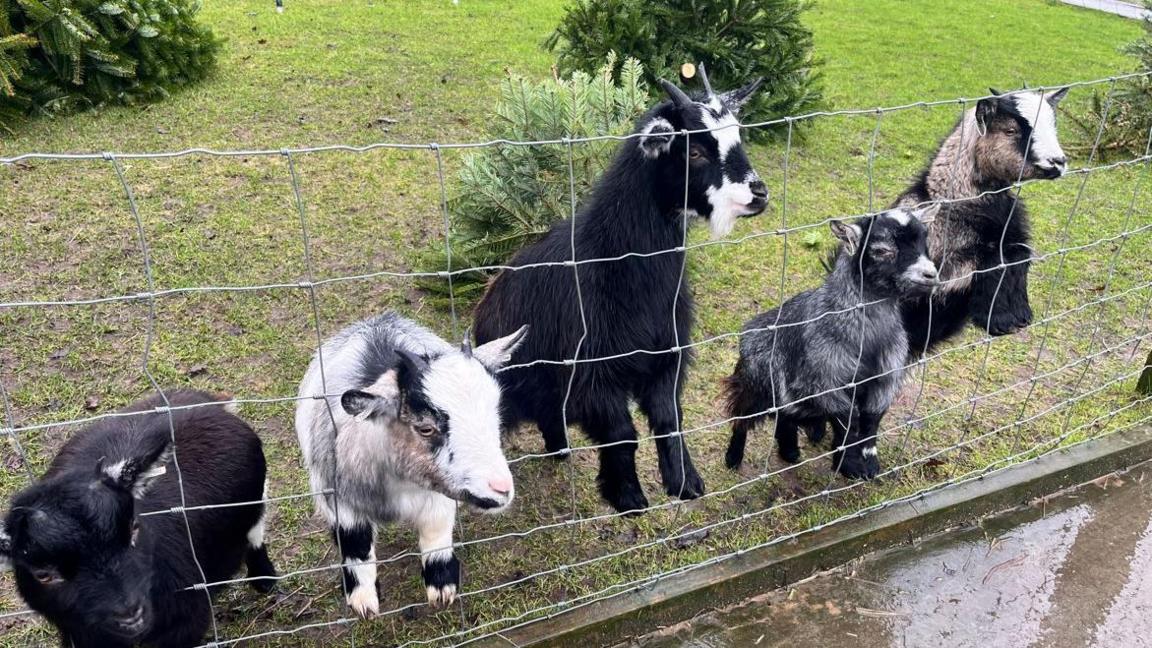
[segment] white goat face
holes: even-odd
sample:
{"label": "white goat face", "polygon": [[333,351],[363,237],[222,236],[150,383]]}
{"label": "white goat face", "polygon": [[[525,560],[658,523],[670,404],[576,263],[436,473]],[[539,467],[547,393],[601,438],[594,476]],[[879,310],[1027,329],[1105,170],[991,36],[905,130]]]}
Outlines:
{"label": "white goat face", "polygon": [[[740,89],[720,94],[713,93],[702,64],[699,69],[706,91],[704,97],[691,98],[673,84],[661,81],[672,100],[659,105],[641,120],[638,149],[649,164],[658,165],[657,179],[667,187],[664,198],[670,207],[687,210],[688,214],[707,219],[714,239],[731,233],[737,218],[759,214],[767,205],[767,189],[751,165],[743,148],[737,115],[741,106],[752,96],[761,83],[759,79]],[[708,130],[701,133],[679,134],[683,130],[689,131]],[[684,184],[685,172],[688,176],[687,197]]]}
{"label": "white goat face", "polygon": [[375,385],[368,391],[353,390],[342,395],[341,404],[350,415],[389,424],[388,454],[397,472],[417,484],[485,512],[501,512],[512,502],[514,495],[513,479],[501,447],[500,390],[494,372],[510,360],[512,353],[524,338],[527,326],[511,335],[492,341],[473,350],[466,344],[459,350],[428,358],[399,350],[400,361],[397,370],[386,374],[384,380],[391,376],[392,386]]}
{"label": "white goat face", "polygon": [[993,89],[994,97],[980,100],[974,110],[980,135],[977,156],[983,166],[982,173],[1002,182],[1013,182],[1018,178],[1058,178],[1066,171],[1067,159],[1058,139],[1055,108],[1067,93],[1067,87],[1059,90],[1046,92],[1030,91],[1003,94]]}

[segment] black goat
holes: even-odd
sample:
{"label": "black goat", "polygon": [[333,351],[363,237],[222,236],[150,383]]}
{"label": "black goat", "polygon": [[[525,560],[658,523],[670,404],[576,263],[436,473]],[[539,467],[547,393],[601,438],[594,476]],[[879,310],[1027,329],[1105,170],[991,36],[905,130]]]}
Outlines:
{"label": "black goat", "polygon": [[[638,121],[635,137],[627,139],[575,218],[558,222],[542,239],[518,252],[508,269],[494,280],[476,310],[476,341],[486,343],[530,324],[533,333],[512,357],[513,364],[544,360],[552,363],[510,369],[499,374],[506,400],[506,425],[525,420],[536,422],[551,453],[567,449],[563,410],[570,377],[573,381],[566,419],[579,425],[601,447],[598,482],[602,496],[619,511],[637,511],[648,506],[636,473],[637,434],[629,410],[629,398],[635,398],[656,437],[662,481],[667,494],[687,499],[699,497],[705,489],[681,437],[680,393],[690,354],[672,351],[689,342],[693,313],[691,291],[681,277],[685,256],[683,249],[683,219],[694,215],[708,220],[715,237],[728,233],[737,217],[759,214],[766,207],[767,192],[743,150],[736,113],[761,82],[722,95],[713,93],[701,68],[706,94],[694,100],[668,82],[662,82],[671,99],[658,104]],[[577,261],[612,258],[578,265],[579,291],[572,267],[550,266],[523,268],[532,264],[570,261],[574,254]],[[625,353],[611,361],[591,359]],[[686,136],[680,130],[711,130]],[[576,358],[574,367],[557,363]]]}
{"label": "black goat", "polygon": [[920,219],[929,220],[936,207],[912,214],[897,208],[850,224],[832,220],[831,229],[842,244],[823,286],[796,294],[779,308],[758,315],[745,324],[740,346],[740,356],[733,375],[726,381],[729,416],[735,418],[725,464],[733,469],[743,462],[747,433],[775,409],[778,456],[791,464],[799,461],[798,427],[804,426],[813,440],[820,440],[829,422],[835,431],[833,469],[852,478],[873,478],[879,471],[875,434],[899,387],[908,350],[899,310],[899,299],[928,291],[936,284],[936,266],[927,258],[926,231]]}
{"label": "black goat", "polygon": [[929,256],[939,267],[941,285],[936,291],[908,300],[902,310],[912,355],[917,355],[960,333],[969,320],[992,335],[1005,335],[1030,325],[1033,316],[1026,289],[1031,253],[1028,218],[1023,201],[1009,187],[1018,180],[1059,178],[1066,169],[1066,158],[1057,138],[1055,108],[1068,88],[1049,93],[1019,92],[1001,96],[997,91],[965,113],[917,181],[894,204],[907,209],[933,201],[946,201],[929,230]]}
{"label": "black goat", "polygon": [[[138,402],[121,411],[142,414],[104,419],[79,432],[62,448],[41,480],[16,495],[0,532],[0,561],[11,565],[19,593],[28,605],[55,625],[65,648],[119,648],[141,644],[163,648],[194,646],[202,642],[211,620],[205,591],[186,589],[195,584],[230,579],[245,561],[249,577],[269,577],[251,582],[257,590],[267,592],[274,586],[275,571],[264,546],[263,504],[187,510],[188,529],[183,515],[167,512],[171,507],[231,504],[262,500],[266,465],[260,441],[248,424],[220,405],[171,410],[184,493],[183,503],[176,469],[169,466],[173,453],[168,412],[151,411],[164,404],[159,395]],[[167,394],[172,407],[216,402],[219,398],[197,391],[178,391]]]}

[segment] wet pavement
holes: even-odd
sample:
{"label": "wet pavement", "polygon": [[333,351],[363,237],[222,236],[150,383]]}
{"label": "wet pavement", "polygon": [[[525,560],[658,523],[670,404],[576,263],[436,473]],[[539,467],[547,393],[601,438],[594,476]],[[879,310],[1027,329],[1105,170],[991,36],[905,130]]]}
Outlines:
{"label": "wet pavement", "polygon": [[985,520],[979,527],[952,532],[906,547],[878,554],[784,590],[768,593],[733,608],[708,614],[622,645],[631,648],[740,648],[805,647],[898,648],[910,647],[955,648],[1093,647],[1152,648],[1152,467],[1143,467],[1120,476],[1110,476],[1016,512]]}

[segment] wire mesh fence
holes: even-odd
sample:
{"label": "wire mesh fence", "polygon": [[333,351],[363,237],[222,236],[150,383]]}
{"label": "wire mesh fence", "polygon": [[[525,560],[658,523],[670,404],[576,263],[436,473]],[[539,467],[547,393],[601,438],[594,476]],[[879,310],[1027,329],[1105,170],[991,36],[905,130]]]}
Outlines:
{"label": "wire mesh fence", "polygon": [[[268,599],[235,587],[211,596],[214,586],[250,582],[248,577],[186,584],[208,598],[213,622],[204,646],[338,641],[342,645],[456,646],[498,636],[501,632],[849,520],[1074,444],[1149,423],[1151,398],[1131,390],[1143,368],[1152,295],[1152,202],[1145,192],[1152,154],[1104,160],[1099,149],[1114,89],[1129,75],[1070,83],[1073,91],[1104,93],[1103,120],[1061,180],[1020,179],[1008,187],[940,202],[961,203],[999,192],[1028,196],[1035,232],[1030,267],[1036,319],[1024,332],[1002,337],[975,330],[896,369],[907,377],[878,437],[886,465],[875,481],[841,481],[826,470],[836,448],[813,447],[794,465],[774,457],[770,422],[752,438],[749,461],[736,473],[723,468],[723,438],[738,417],[721,415],[720,380],[731,371],[743,320],[821,282],[825,231],[832,220],[877,213],[903,190],[948,123],[981,98],[947,99],[880,108],[818,112],[738,128],[784,127],[785,142],[752,153],[773,197],[768,214],[745,221],[735,236],[708,241],[691,231],[685,209],[679,246],[602,258],[578,258],[573,230],[569,260],[478,268],[452,266],[449,177],[464,154],[481,147],[536,146],[571,150],[594,140],[630,140],[638,135],[529,142],[403,143],[243,151],[198,149],[159,153],[25,154],[0,159],[9,188],[5,213],[26,216],[14,229],[0,266],[0,372],[5,474],[0,487],[5,499],[34,480],[66,438],[86,424],[141,414],[113,408],[147,392],[161,394],[167,413],[203,405],[170,405],[165,392],[183,384],[228,392],[263,437],[269,460],[269,546],[281,569],[278,594]],[[682,430],[640,437],[641,480],[655,483],[653,442],[669,435],[688,439],[709,489],[699,500],[657,499],[638,517],[606,509],[593,488],[596,454],[605,447],[568,433],[569,449],[548,453],[532,428],[509,433],[505,448],[521,494],[504,516],[461,516],[453,546],[467,565],[460,595],[449,611],[430,610],[412,567],[421,559],[409,530],[382,528],[378,540],[382,613],[365,620],[350,613],[339,586],[340,556],[311,512],[312,491],[300,463],[290,416],[297,400],[340,394],[295,395],[309,356],[329,335],[354,321],[391,307],[456,340],[468,326],[467,305],[452,297],[443,311],[424,304],[413,280],[477,272],[529,272],[548,267],[571,268],[579,295],[581,269],[589,265],[679,254],[680,278],[696,292],[699,321],[690,341],[593,357],[580,350],[589,332],[580,296],[580,343],[570,359],[532,359],[503,370],[551,364],[570,367],[638,356],[696,354],[696,365],[675,381],[685,387]],[[0,585],[0,626],[13,636],[42,641],[48,634],[6,584]],[[435,272],[411,269],[407,249],[443,244],[448,266]],[[842,136],[836,150],[800,144],[798,125],[830,123],[806,137]],[[387,185],[396,205],[363,205],[356,191],[368,183]],[[67,183],[82,174],[106,177],[99,196],[71,195]],[[28,187],[47,182],[63,189],[50,205],[22,202]],[[769,404],[757,416],[859,385],[855,382]],[[868,308],[864,300],[852,308],[756,329],[773,332]],[[390,171],[402,166],[422,169],[422,185],[388,186]],[[214,200],[250,205],[243,221],[213,218]],[[191,517],[224,505],[187,505],[142,514]],[[558,217],[579,218],[580,201],[570,165],[571,212]],[[958,283],[1011,264],[949,278]],[[227,257],[205,274],[205,255]],[[177,447],[171,466],[184,491]]]}

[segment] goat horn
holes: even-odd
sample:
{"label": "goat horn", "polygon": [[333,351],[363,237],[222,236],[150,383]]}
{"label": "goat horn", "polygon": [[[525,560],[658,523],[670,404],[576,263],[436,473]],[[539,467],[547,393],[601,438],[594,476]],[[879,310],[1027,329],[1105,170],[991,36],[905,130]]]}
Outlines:
{"label": "goat horn", "polygon": [[699,62],[698,69],[700,78],[709,97],[711,97],[715,95],[706,73],[704,62]]}
{"label": "goat horn", "polygon": [[462,354],[467,358],[472,358],[472,353],[471,330],[470,328],[466,330],[460,349]]}
{"label": "goat horn", "polygon": [[659,82],[672,100],[675,105],[679,107],[686,107],[693,103],[689,96],[678,87],[664,79],[660,79]]}

